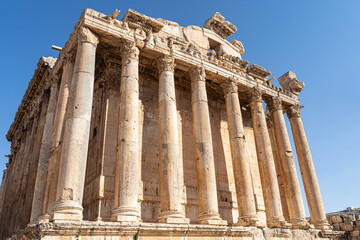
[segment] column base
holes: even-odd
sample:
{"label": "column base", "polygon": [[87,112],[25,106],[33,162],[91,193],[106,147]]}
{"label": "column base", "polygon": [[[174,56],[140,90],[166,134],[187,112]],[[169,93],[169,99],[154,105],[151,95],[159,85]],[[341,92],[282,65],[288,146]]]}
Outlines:
{"label": "column base", "polygon": [[199,215],[199,224],[214,225],[227,225],[227,221],[221,219],[218,213],[203,213]]}
{"label": "column base", "polygon": [[267,227],[272,228],[283,228],[288,229],[292,227],[292,224],[287,222],[281,217],[273,217],[275,218],[271,218],[267,219]]}
{"label": "column base", "polygon": [[327,220],[320,220],[322,221],[315,222],[311,222],[315,227],[317,229],[325,230],[329,230],[331,229],[330,225]]}
{"label": "column base", "polygon": [[112,212],[111,221],[114,221],[119,222],[123,224],[133,224],[141,222],[141,220],[139,212],[137,208],[131,207],[121,207],[114,209]]}
{"label": "column base", "polygon": [[315,227],[309,223],[306,219],[297,219],[295,220],[291,220],[290,222],[292,225],[291,229],[303,229],[305,230],[312,229]]}
{"label": "column base", "polygon": [[83,208],[77,201],[71,200],[61,200],[54,205],[53,210],[50,214],[50,216],[49,221],[54,222],[59,222],[78,221],[82,221],[83,216],[82,211],[83,213]]}
{"label": "column base", "polygon": [[43,215],[39,217],[39,222],[44,223],[48,223],[50,218],[50,215],[46,213],[46,214]]}
{"label": "column base", "polygon": [[184,217],[182,213],[178,211],[166,211],[164,212],[160,212],[159,215],[158,219],[157,219],[159,223],[180,224],[189,224],[190,222],[190,220],[189,219]]}
{"label": "column base", "polygon": [[242,226],[246,227],[250,226],[259,227],[264,227],[266,226],[261,226],[261,222],[260,224],[258,217],[255,215],[246,215],[244,216],[239,216],[238,221],[238,222],[232,225],[237,226]]}

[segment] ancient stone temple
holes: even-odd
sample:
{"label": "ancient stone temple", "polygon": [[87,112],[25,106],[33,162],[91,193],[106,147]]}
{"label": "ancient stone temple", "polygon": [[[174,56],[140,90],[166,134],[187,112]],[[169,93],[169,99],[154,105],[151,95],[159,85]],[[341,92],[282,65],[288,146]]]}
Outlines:
{"label": "ancient stone temple", "polygon": [[[181,27],[175,22],[149,17],[129,9],[120,21],[116,19],[118,11],[109,16],[86,8],[58,57],[41,58],[6,137],[11,143],[11,152],[3,178],[0,202],[0,238],[27,239],[162,239],[296,239],[328,238],[332,233],[326,218],[319,186],[300,113],[301,107],[298,96],[304,86],[291,71],[277,79],[282,88],[273,86],[270,71],[242,59],[244,48],[241,42],[236,40],[229,42],[225,39],[237,31],[236,27],[217,12],[205,22],[203,28],[196,26]],[[286,124],[287,119],[290,123],[311,217],[310,223],[306,218],[292,149]]]}

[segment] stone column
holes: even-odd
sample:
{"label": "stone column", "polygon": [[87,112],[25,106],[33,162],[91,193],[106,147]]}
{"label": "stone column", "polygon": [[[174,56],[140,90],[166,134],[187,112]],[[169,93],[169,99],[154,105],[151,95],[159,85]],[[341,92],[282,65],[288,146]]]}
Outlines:
{"label": "stone column", "polygon": [[268,106],[273,124],[273,127],[276,144],[277,151],[279,158],[281,173],[283,177],[283,181],[287,205],[289,213],[290,222],[293,228],[307,228],[310,226],[307,222],[301,192],[300,186],[297,174],[296,169],[295,163],[287,130],[283,114],[283,109],[281,100],[277,97],[273,97],[269,102],[268,100]]}
{"label": "stone column", "polygon": [[138,67],[139,61],[139,50],[134,43],[126,42],[122,48],[122,73],[120,88],[120,98],[118,138],[117,155],[115,177],[115,207],[112,213],[111,220],[125,223],[140,222],[140,214],[138,208],[138,179],[139,157],[139,71]]}
{"label": "stone column", "polygon": [[37,222],[42,213],[42,209],[44,200],[45,187],[46,183],[48,163],[50,152],[51,137],[53,126],[54,116],[56,107],[58,88],[58,80],[56,77],[51,80],[53,81],[51,86],[49,102],[47,110],[46,117],[41,144],[38,163],[36,178],[35,182],[34,193],[32,203],[30,222]]}
{"label": "stone column", "polygon": [[244,226],[258,226],[258,221],[251,176],[250,168],[248,160],[247,146],[240,105],[237,85],[233,79],[230,79],[220,85],[223,87],[225,96],[227,117],[229,133],[231,152],[234,175],[238,205],[239,217],[237,225]]}
{"label": "stone column", "polygon": [[73,52],[69,52],[65,54],[63,61],[63,68],[59,92],[57,101],[52,133],[51,138],[50,152],[47,173],[48,171],[46,182],[43,205],[41,215],[42,213],[41,220],[44,221],[48,221],[49,216],[48,214],[52,209],[56,196],[56,191],[58,179],[59,169],[59,164],[60,160],[58,156],[62,149],[58,149],[60,143],[62,138],[64,127],[66,108],[68,104],[68,99],[70,88],[74,67],[75,54]]}
{"label": "stone column", "polygon": [[185,218],[182,212],[181,200],[182,188],[180,178],[180,164],[178,139],[177,118],[176,102],[174,76],[174,69],[175,65],[173,56],[165,56],[158,60],[159,82],[159,98],[158,115],[159,137],[159,167],[160,189],[160,211],[158,219],[158,222],[173,223],[182,224],[189,223],[189,219]]}
{"label": "stone column", "polygon": [[85,176],[85,171],[87,158],[91,116],[93,96],[95,65],[96,48],[98,43],[98,39],[96,35],[87,28],[82,27],[79,31],[79,40],[73,76],[73,80],[70,94],[71,104],[67,109],[69,115],[66,121],[63,140],[63,144],[60,161],[59,176],[57,188],[56,201],[51,214],[50,219],[56,222],[65,221],[81,221],[83,208],[82,205]]}
{"label": "stone column", "polygon": [[269,135],[267,127],[263,108],[261,92],[257,87],[252,90],[251,102],[250,104],[256,147],[259,167],[262,187],[265,202],[267,225],[269,227],[288,227],[289,225],[285,222],[282,211],[280,196],[277,179],[276,172]]}
{"label": "stone column", "polygon": [[287,109],[287,114],[289,118],[292,130],[295,145],[299,164],[308,204],[311,219],[311,223],[317,228],[325,230],[330,229],[325,213],[321,195],[319,186],[310,150],[301,118],[300,113],[300,106],[292,106]]}
{"label": "stone column", "polygon": [[193,126],[193,130],[195,147],[197,180],[198,190],[199,212],[199,224],[226,225],[226,221],[221,219],[218,210],[216,180],[214,160],[213,151],[209,112],[205,80],[205,70],[202,66],[198,66],[191,69],[190,73],[192,93],[192,106]]}
{"label": "stone column", "polygon": [[267,125],[272,149],[277,176],[281,201],[282,208],[283,214],[285,221],[290,222],[290,219],[289,212],[286,200],[285,190],[283,178],[283,171],[278,154],[277,149],[274,130],[273,128],[273,124],[268,110],[267,108],[265,112]]}

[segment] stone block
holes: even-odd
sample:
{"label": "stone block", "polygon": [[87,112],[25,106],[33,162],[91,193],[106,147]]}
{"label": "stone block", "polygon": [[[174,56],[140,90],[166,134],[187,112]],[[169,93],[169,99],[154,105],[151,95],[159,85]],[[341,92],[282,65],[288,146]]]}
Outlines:
{"label": "stone block", "polygon": [[353,231],[349,234],[353,237],[357,237],[360,236],[360,231],[358,230],[354,230],[356,231]]}
{"label": "stone block", "polygon": [[345,223],[340,223],[339,226],[340,226],[340,230],[345,231],[352,231],[353,229],[353,224],[352,222],[349,222]]}
{"label": "stone block", "polygon": [[342,223],[343,221],[343,219],[339,216],[341,215],[334,215],[332,216],[331,217],[331,222],[334,223]]}

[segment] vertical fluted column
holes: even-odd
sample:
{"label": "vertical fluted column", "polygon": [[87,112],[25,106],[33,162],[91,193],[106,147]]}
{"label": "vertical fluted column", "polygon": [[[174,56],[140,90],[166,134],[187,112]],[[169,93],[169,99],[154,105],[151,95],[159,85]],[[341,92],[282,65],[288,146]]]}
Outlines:
{"label": "vertical fluted column", "polygon": [[231,152],[233,167],[239,213],[239,217],[237,225],[244,226],[258,226],[258,219],[256,209],[253,189],[250,168],[248,160],[247,146],[240,105],[237,85],[232,78],[221,84],[224,90],[226,105],[226,109],[228,125],[230,141]]}
{"label": "vertical fluted column", "polygon": [[285,190],[283,178],[284,178],[283,170],[280,161],[278,154],[273,126],[273,125],[268,108],[265,113],[266,116],[267,114],[266,121],[268,130],[272,149],[274,160],[276,170],[279,189],[280,195],[283,214],[285,221],[289,222],[290,220],[289,212],[286,200]]}
{"label": "vertical fluted column", "polygon": [[311,223],[317,228],[325,230],[330,228],[326,217],[322,199],[318,182],[309,146],[301,118],[300,113],[300,106],[292,106],[287,109],[287,114],[289,118],[291,126],[298,159],[307,200],[311,219]]}
{"label": "vertical fluted column", "polygon": [[221,219],[218,210],[216,180],[211,131],[207,96],[205,78],[205,70],[202,66],[198,66],[191,69],[190,72],[192,95],[192,105],[193,127],[195,150],[198,192],[199,210],[199,224],[205,224],[224,225],[228,223]]}
{"label": "vertical fluted column", "polygon": [[57,100],[52,133],[51,138],[50,152],[49,156],[46,183],[43,203],[41,215],[41,220],[47,221],[49,217],[49,211],[51,211],[54,203],[56,200],[56,191],[58,179],[59,171],[60,155],[61,149],[58,149],[60,143],[64,128],[64,124],[66,111],[66,107],[68,106],[68,99],[72,77],[73,75],[75,55],[72,51],[65,54],[63,61],[63,69],[61,79],[60,87]]}
{"label": "vertical fluted column", "polygon": [[87,28],[81,27],[78,32],[79,40],[74,69],[72,85],[70,94],[71,104],[67,109],[69,115],[66,121],[63,140],[63,144],[60,161],[59,177],[55,204],[50,218],[54,221],[78,221],[82,220],[82,205],[85,176],[85,171],[87,158],[91,116],[93,96],[95,65],[96,48],[98,43],[98,39],[96,35]]}
{"label": "vertical fluted column", "polygon": [[49,102],[47,110],[46,117],[41,144],[36,177],[32,205],[31,213],[30,222],[36,222],[41,215],[44,199],[47,175],[48,163],[50,152],[51,137],[55,112],[58,93],[58,80],[55,76],[52,81],[53,81],[51,86]]}
{"label": "vertical fluted column", "polygon": [[267,127],[263,108],[261,92],[257,87],[252,90],[251,102],[250,105],[255,139],[258,162],[265,204],[267,224],[268,227],[288,227],[288,224],[285,222],[282,211],[280,196],[277,179],[276,172],[269,135]]}
{"label": "vertical fluted column", "polygon": [[281,100],[277,97],[273,97],[269,102],[268,100],[268,106],[273,124],[274,133],[276,144],[278,154],[281,166],[282,173],[287,206],[289,212],[290,222],[293,228],[308,228],[309,226],[306,219],[303,201],[302,199],[300,186],[290,142],[284,118],[282,104]]}
{"label": "vertical fluted column", "polygon": [[173,56],[165,56],[158,60],[159,82],[159,96],[158,115],[159,137],[159,167],[160,189],[160,211],[158,219],[159,222],[172,223],[189,223],[189,219],[184,218],[181,205],[181,200],[182,188],[180,178],[180,164],[178,138],[177,119],[176,102],[174,76],[174,69],[175,65]]}
{"label": "vertical fluted column", "polygon": [[136,222],[140,221],[140,216],[138,208],[138,179],[139,157],[139,71],[138,67],[139,61],[139,50],[134,43],[126,42],[122,48],[122,73],[120,89],[119,125],[118,132],[118,143],[115,178],[115,207],[112,213],[111,220],[125,223],[128,222]]}

